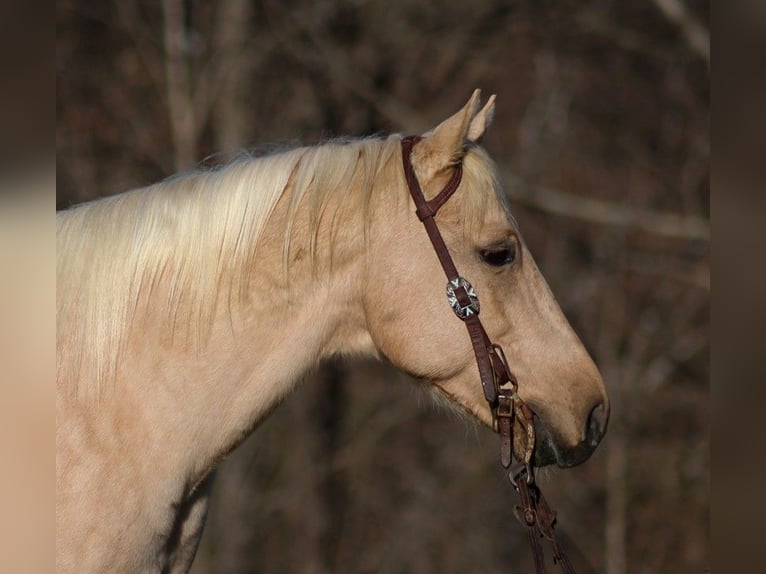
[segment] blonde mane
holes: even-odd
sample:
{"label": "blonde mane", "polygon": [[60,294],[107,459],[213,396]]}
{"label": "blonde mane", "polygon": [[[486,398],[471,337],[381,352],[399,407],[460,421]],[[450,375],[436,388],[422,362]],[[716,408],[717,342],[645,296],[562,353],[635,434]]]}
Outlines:
{"label": "blonde mane", "polygon": [[[322,217],[335,216],[326,212],[333,195],[343,193],[345,204],[358,204],[357,213],[365,214],[376,177],[399,147],[400,136],[383,139],[360,139],[296,148],[263,157],[241,159],[215,171],[188,173],[150,186],[88,203],[57,214],[57,385],[69,381],[76,397],[100,396],[108,382],[114,379],[124,337],[140,300],[153,291],[162,279],[171,285],[165,308],[175,327],[180,306],[191,310],[187,338],[201,347],[207,339],[210,320],[221,302],[233,307],[242,302],[250,275],[257,270],[256,248],[273,209],[289,187],[291,195],[284,251],[285,265],[289,249],[290,231],[298,208],[309,210],[311,226],[317,230]],[[315,235],[311,247],[316,249]]]}
{"label": "blonde mane", "polygon": [[[203,348],[209,334],[209,326],[219,304],[227,305],[231,314],[246,298],[249,279],[258,268],[255,252],[272,211],[288,189],[291,193],[283,249],[283,267],[287,274],[291,232],[298,210],[308,210],[311,258],[316,254],[319,223],[329,216],[332,230],[339,227],[337,204],[363,217],[365,234],[369,224],[369,201],[380,174],[394,154],[400,154],[400,135],[380,138],[333,141],[310,147],[300,147],[262,157],[245,157],[214,171],[199,171],[175,176],[157,184],[88,203],[57,213],[57,384],[67,384],[76,398],[98,398],[115,376],[124,339],[139,305],[164,280],[170,287],[165,307],[173,336],[185,336],[188,342]],[[491,160],[481,148],[471,148],[465,159],[464,188],[479,190],[493,189],[502,197]],[[479,222],[494,193],[461,193],[461,218],[469,226]],[[180,308],[188,311],[184,332],[176,333]],[[342,202],[331,201],[338,194],[343,194]],[[327,211],[334,202],[336,210]]]}

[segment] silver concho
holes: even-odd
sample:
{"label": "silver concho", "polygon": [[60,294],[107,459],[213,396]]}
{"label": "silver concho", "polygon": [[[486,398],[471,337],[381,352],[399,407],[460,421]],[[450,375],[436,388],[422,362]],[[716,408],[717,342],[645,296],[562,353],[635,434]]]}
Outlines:
{"label": "silver concho", "polygon": [[[455,313],[459,318],[464,319],[474,314],[478,315],[479,311],[479,299],[472,285],[465,278],[459,277],[448,282],[446,288],[446,294],[450,305]],[[467,306],[463,307],[459,301],[455,291],[461,287],[464,289],[470,301]]]}

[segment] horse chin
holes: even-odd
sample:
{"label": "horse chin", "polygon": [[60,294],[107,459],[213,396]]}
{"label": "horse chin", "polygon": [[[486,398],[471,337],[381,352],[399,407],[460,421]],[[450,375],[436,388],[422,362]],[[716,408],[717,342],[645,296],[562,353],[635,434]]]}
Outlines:
{"label": "horse chin", "polygon": [[560,466],[555,445],[538,415],[535,413],[533,417],[536,441],[533,456],[533,463],[535,467],[540,468],[556,464]]}

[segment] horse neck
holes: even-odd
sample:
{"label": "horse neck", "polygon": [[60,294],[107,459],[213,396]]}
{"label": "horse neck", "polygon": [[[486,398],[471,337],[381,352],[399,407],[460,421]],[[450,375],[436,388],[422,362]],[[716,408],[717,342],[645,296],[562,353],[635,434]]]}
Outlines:
{"label": "horse neck", "polygon": [[[179,450],[173,461],[194,485],[203,478],[219,459],[241,442],[293,388],[307,370],[333,354],[369,354],[375,352],[366,328],[359,294],[363,281],[363,241],[330,241],[332,229],[320,226],[316,234],[312,232],[308,213],[293,216],[287,274],[284,265],[284,231],[291,205],[289,192],[276,204],[253,259],[255,266],[244,287],[245,297],[221,296],[210,321],[204,343],[195,340],[194,329],[183,322],[192,319],[180,308],[172,332],[168,331],[161,307],[167,299],[162,288],[153,290],[149,300],[138,306],[145,311],[135,319],[119,366],[116,394],[123,410],[132,403],[152,430],[152,445],[175,444]],[[352,236],[362,233],[357,224],[350,222],[342,233]],[[343,247],[338,249],[327,248],[332,243]]]}

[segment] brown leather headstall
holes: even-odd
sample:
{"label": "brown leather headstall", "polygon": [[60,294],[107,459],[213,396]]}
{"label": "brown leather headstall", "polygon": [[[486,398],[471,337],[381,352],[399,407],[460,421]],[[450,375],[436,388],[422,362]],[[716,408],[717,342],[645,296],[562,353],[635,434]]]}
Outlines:
{"label": "brown leather headstall", "polygon": [[[411,154],[414,147],[423,138],[415,135],[403,138],[401,142],[404,173],[410,194],[415,204],[416,213],[426,230],[447,279],[446,296],[454,312],[465,324],[471,341],[485,398],[492,414],[494,427],[501,437],[500,462],[508,470],[511,482],[521,497],[521,506],[516,508],[517,518],[528,527],[537,573],[543,574],[545,570],[540,538],[544,537],[553,543],[554,561],[559,563],[567,574],[574,574],[574,569],[552,534],[556,513],[549,508],[534,481],[532,458],[535,444],[533,413],[518,395],[518,383],[509,366],[502,348],[491,341],[479,318],[480,307],[478,295],[472,285],[459,274],[435,220],[438,211],[459,187],[462,177],[462,163],[455,164],[453,174],[440,192],[430,200],[426,200],[411,162]],[[525,430],[523,459],[511,468],[513,457],[513,428],[514,420]]]}

